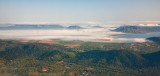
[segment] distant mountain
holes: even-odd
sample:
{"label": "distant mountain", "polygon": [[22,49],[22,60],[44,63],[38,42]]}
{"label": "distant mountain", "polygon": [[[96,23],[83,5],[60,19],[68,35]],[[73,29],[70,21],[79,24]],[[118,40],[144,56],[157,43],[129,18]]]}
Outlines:
{"label": "distant mountain", "polygon": [[160,37],[149,37],[151,38],[147,38],[147,40],[150,40],[157,43],[160,43]]}
{"label": "distant mountain", "polygon": [[93,26],[93,28],[104,28],[101,26]]}
{"label": "distant mountain", "polygon": [[23,24],[16,24],[16,25],[5,27],[0,27],[0,30],[18,30],[21,29],[19,30],[32,29],[62,29],[66,28],[60,25],[37,25]]}
{"label": "distant mountain", "polygon": [[40,25],[42,26],[38,26],[43,29],[43,28],[46,29],[64,29],[66,27],[59,25]]}
{"label": "distant mountain", "polygon": [[83,29],[83,28],[77,25],[66,27],[65,27],[61,25],[55,25],[57,24],[49,25],[38,25],[34,24],[36,25],[32,24],[34,25],[28,24],[15,24],[15,25],[4,27],[0,27],[0,30],[23,30],[36,29]]}
{"label": "distant mountain", "polygon": [[70,26],[66,28],[68,29],[84,29],[82,27],[75,25],[74,26]]}
{"label": "distant mountain", "polygon": [[138,34],[149,33],[156,32],[160,32],[160,26],[122,26],[112,31],[120,32],[129,33]]}

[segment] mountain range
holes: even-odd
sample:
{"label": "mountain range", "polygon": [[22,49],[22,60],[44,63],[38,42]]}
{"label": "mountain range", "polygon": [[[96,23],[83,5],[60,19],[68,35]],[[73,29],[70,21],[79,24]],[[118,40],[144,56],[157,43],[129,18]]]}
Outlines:
{"label": "mountain range", "polygon": [[160,26],[120,26],[122,27],[117,28],[114,30],[112,31],[121,32],[127,33],[140,34],[149,33],[156,32],[160,32]]}
{"label": "mountain range", "polygon": [[57,24],[49,25],[38,25],[34,24],[36,25],[32,24],[34,25],[28,24],[15,24],[15,25],[4,27],[0,27],[0,30],[24,30],[37,29],[83,29],[83,28],[77,25],[76,25],[65,27],[61,25],[55,25]]}

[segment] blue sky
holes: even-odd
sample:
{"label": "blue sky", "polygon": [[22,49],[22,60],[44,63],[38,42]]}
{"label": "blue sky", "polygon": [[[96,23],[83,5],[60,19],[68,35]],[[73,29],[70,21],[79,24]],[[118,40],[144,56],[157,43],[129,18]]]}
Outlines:
{"label": "blue sky", "polygon": [[0,23],[20,23],[39,24],[46,23],[53,24],[57,23],[55,24],[67,23],[74,24],[78,23],[85,24],[105,24],[124,23],[122,24],[129,23],[160,23],[160,0],[0,0]]}

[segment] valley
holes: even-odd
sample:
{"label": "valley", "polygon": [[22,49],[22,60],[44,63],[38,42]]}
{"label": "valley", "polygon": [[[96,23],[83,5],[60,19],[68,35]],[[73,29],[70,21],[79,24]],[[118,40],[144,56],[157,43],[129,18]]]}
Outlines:
{"label": "valley", "polygon": [[[25,42],[18,40],[0,40],[0,75],[5,75],[9,76],[13,75],[20,76],[61,76],[63,75],[68,76],[82,75],[83,76],[95,76],[99,75],[104,76],[117,75],[121,76],[128,75],[132,76],[137,75],[148,76],[152,75],[157,76],[159,75],[160,65],[159,54],[160,45],[152,42],[138,43],[107,43],[95,42],[73,41],[51,40],[42,41],[46,43],[41,43],[41,41],[25,41]],[[46,42],[47,41],[51,42],[55,42],[58,44],[54,44]]]}

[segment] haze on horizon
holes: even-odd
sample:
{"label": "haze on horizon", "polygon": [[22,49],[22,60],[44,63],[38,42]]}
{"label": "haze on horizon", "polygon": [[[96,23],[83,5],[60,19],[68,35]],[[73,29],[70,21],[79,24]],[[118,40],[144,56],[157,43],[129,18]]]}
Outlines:
{"label": "haze on horizon", "polygon": [[64,24],[66,23],[73,24],[77,23],[82,24],[116,24],[135,23],[160,23],[160,14],[159,16],[160,10],[160,0],[0,0],[0,24],[12,23],[21,24]]}

